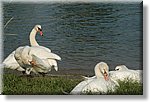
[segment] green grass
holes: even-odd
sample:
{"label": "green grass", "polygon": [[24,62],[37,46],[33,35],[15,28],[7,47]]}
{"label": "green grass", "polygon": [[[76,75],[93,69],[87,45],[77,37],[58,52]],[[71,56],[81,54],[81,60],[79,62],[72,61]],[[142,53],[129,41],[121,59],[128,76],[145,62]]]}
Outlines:
{"label": "green grass", "polygon": [[14,94],[34,94],[32,95],[41,94],[63,94],[62,89],[67,92],[72,91],[70,90],[74,88],[73,87],[81,81],[81,79],[69,79],[69,77],[62,76],[54,77],[47,76],[43,77],[41,76],[40,78],[39,76],[33,77],[28,77],[24,76],[24,77],[13,75],[15,74],[8,74],[3,76],[3,80],[4,84],[3,85],[3,94],[9,95],[9,94],[13,95]]}
{"label": "green grass", "polygon": [[118,82],[120,86],[116,91],[117,92],[111,94],[115,94],[118,93],[116,94],[129,95],[142,95],[143,93],[143,85],[137,82],[134,82],[131,80],[127,81],[120,81]]}
{"label": "green grass", "polygon": [[[39,94],[44,95],[42,94],[53,95],[60,95],[65,94],[62,92],[62,88],[64,91],[69,93],[77,84],[83,80],[82,77],[75,75],[77,76],[47,76],[43,77],[39,76],[33,77],[29,77],[21,76],[23,77],[13,74],[4,74],[3,79],[3,93],[1,94],[10,95],[15,95],[19,94],[19,95],[23,94],[30,95],[35,95]],[[143,87],[141,84],[134,82],[126,81],[128,82],[121,82],[121,81],[119,82],[120,86],[116,91],[117,92],[113,93],[111,92],[107,94],[120,95],[142,95],[143,93]],[[75,77],[77,78],[74,78]]]}

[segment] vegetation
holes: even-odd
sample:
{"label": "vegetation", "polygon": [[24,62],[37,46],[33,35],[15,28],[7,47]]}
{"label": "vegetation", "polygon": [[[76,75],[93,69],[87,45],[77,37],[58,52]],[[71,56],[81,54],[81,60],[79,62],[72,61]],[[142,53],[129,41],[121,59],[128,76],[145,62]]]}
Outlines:
{"label": "vegetation", "polygon": [[[15,95],[19,94],[19,95],[23,94],[30,95],[34,95],[38,94],[45,95],[61,95],[65,93],[63,92],[67,92],[69,93],[77,84],[83,80],[81,76],[79,75],[73,76],[69,75],[61,76],[46,76],[44,77],[40,76],[30,77],[24,76],[20,76],[13,74],[4,74],[3,79],[3,94],[8,95]],[[109,92],[108,94],[119,95],[124,95],[122,94],[129,95],[142,95],[143,93],[143,86],[140,84],[136,82],[129,82],[131,81],[121,82],[121,81],[119,82],[120,86],[116,91],[117,92],[113,93]]]}
{"label": "vegetation", "polygon": [[137,82],[134,82],[130,80],[126,81],[119,81],[119,83],[120,87],[117,89],[115,93],[111,93],[114,94],[116,94],[121,95],[119,94],[126,95],[142,95],[143,93],[143,85]]}

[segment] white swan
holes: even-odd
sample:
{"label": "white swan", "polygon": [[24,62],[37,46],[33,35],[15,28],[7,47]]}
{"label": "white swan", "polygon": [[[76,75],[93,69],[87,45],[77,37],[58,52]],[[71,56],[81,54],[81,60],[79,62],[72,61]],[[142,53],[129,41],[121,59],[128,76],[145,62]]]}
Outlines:
{"label": "white swan", "polygon": [[116,86],[119,86],[118,82],[115,81],[110,78],[109,79],[109,74],[108,70],[109,70],[108,66],[105,62],[102,62],[98,63],[95,67],[95,72],[96,78],[91,78],[87,80],[81,82],[69,93],[72,94],[85,94],[89,92],[93,94],[105,94],[109,91],[113,91],[111,92],[116,91],[114,90],[118,87]]}
{"label": "white swan", "polygon": [[[129,69],[124,65],[118,65],[120,66],[116,66],[115,71],[111,71],[110,70],[109,75],[113,80],[117,81],[121,80],[119,81],[129,81],[130,80],[135,81],[141,83],[142,83],[142,77],[143,79],[142,74],[143,73],[142,70],[133,70]],[[95,77],[97,76],[89,77],[81,76],[86,80],[93,79],[97,78]]]}
{"label": "white swan", "polygon": [[26,46],[24,47],[20,47],[16,49],[15,53],[14,57],[15,55],[15,58],[19,64],[19,65],[25,69],[26,69],[26,73],[29,74],[30,74],[31,70],[32,71],[36,73],[42,74],[47,73],[52,70],[50,69],[53,68],[54,68],[57,72],[58,68],[56,60],[61,60],[61,58],[57,55],[51,52],[50,52],[46,49],[39,46],[35,46],[29,47],[30,46]]}
{"label": "white swan", "polygon": [[[14,57],[15,51],[13,51],[9,56],[5,58],[5,59],[2,63],[3,67],[6,68],[7,68],[15,70],[22,71],[22,72],[26,70],[22,68],[18,63]],[[38,31],[39,33],[40,31],[40,35],[43,36],[41,25],[35,25],[33,29],[31,30],[30,35],[29,37],[31,46],[39,46],[39,45],[35,39],[35,37]],[[47,49],[47,50],[51,51],[48,49]]]}
{"label": "white swan", "polygon": [[115,71],[111,71],[110,73],[110,77],[111,77],[115,80],[128,81],[129,80],[136,81],[140,83],[142,83],[142,70],[133,70],[129,69],[124,65],[118,65],[120,66],[116,66]]}

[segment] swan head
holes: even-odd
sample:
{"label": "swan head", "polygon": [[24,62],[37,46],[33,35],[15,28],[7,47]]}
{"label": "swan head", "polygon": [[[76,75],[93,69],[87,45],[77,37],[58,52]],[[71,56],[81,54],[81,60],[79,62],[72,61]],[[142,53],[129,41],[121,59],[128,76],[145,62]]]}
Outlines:
{"label": "swan head", "polygon": [[41,25],[35,25],[34,29],[38,32],[39,32],[42,37],[43,35],[42,29]]}
{"label": "swan head", "polygon": [[109,68],[108,66],[105,62],[102,62],[98,63],[95,67],[95,74],[97,77],[98,78],[103,76],[105,80],[108,80],[109,78],[109,70],[108,72]]}
{"label": "swan head", "polygon": [[115,71],[124,71],[129,69],[124,65],[118,65],[120,66],[116,66]]}

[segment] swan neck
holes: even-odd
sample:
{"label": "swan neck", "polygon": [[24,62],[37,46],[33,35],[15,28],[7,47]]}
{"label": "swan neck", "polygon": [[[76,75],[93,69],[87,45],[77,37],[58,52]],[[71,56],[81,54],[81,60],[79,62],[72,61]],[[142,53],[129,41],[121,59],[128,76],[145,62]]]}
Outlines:
{"label": "swan neck", "polygon": [[31,46],[39,46],[39,45],[36,40],[35,38],[37,31],[33,28],[30,34],[30,42]]}
{"label": "swan neck", "polygon": [[96,65],[95,68],[95,75],[97,78],[97,79],[101,77],[103,77],[102,73],[99,67],[99,65]]}

